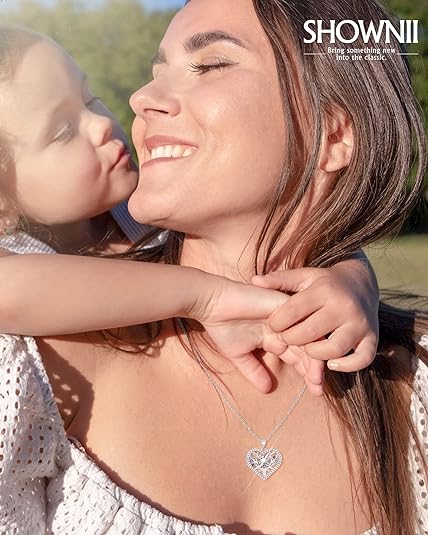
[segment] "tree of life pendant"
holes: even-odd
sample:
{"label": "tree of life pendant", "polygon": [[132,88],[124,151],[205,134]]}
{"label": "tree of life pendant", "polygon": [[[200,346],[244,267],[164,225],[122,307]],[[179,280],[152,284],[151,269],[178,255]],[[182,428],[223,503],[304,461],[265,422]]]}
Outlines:
{"label": "tree of life pendant", "polygon": [[246,456],[246,462],[249,468],[259,477],[264,480],[268,479],[278,470],[281,465],[283,460],[282,455],[276,448],[266,448],[266,441],[261,441],[262,448],[254,448],[249,451]]}

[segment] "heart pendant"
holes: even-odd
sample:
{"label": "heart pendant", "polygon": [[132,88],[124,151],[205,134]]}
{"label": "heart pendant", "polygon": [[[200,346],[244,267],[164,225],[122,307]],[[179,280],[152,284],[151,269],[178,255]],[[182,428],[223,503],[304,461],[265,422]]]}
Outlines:
{"label": "heart pendant", "polygon": [[265,481],[269,478],[278,470],[282,463],[282,454],[277,449],[271,448],[262,448],[264,449],[253,448],[246,454],[246,462],[249,468],[259,477]]}

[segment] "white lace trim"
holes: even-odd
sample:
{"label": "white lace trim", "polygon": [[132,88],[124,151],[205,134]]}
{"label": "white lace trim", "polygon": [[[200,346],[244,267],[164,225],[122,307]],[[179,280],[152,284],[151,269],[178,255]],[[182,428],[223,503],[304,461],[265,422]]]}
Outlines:
{"label": "white lace trim", "polygon": [[18,254],[47,253],[52,254],[57,252],[55,250],[46,244],[34,238],[23,232],[17,232],[9,236],[5,235],[0,236],[0,248],[2,248]]}

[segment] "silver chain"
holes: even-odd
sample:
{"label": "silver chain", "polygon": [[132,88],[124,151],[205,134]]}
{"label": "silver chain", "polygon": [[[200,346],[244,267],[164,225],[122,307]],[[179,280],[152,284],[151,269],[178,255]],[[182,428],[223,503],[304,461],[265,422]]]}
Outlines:
{"label": "silver chain", "polygon": [[266,439],[260,437],[229,399],[222,389],[209,372],[206,367],[203,361],[203,358],[186,327],[179,317],[177,320],[189,343],[192,352],[205,375],[218,394],[235,416],[239,419],[241,423],[247,430],[263,447],[272,440],[272,439],[285,423],[298,404],[306,390],[306,384],[305,384],[284,416],[273,429]]}

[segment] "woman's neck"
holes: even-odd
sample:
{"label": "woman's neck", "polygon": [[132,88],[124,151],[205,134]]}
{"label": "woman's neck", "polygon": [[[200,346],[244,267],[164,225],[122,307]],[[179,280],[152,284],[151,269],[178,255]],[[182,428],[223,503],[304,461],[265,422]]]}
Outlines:
{"label": "woman's neck", "polygon": [[251,256],[250,252],[254,250],[253,246],[245,248],[243,244],[238,245],[225,240],[218,244],[216,241],[194,236],[186,235],[183,246],[181,257],[180,264],[184,266],[194,267],[210,273],[227,277],[233,280],[244,282],[248,282],[252,276]]}
{"label": "woman's neck", "polygon": [[254,264],[254,256],[257,242],[264,216],[259,214],[238,218],[238,217],[227,219],[213,223],[203,228],[197,233],[185,233],[185,238],[182,249],[180,264],[184,266],[194,267],[210,273],[226,277],[241,282],[248,282],[255,273]]}
{"label": "woman's neck", "polygon": [[[197,236],[186,233],[182,251],[180,264],[184,266],[195,267],[210,273],[227,277],[240,282],[249,282],[252,276],[256,274],[255,259],[257,244],[261,227],[254,224],[246,228],[242,225],[237,224],[217,232],[215,236]],[[269,254],[270,261],[268,262],[267,271],[283,269],[287,251],[285,232],[280,241]],[[257,260],[257,274],[262,272],[263,264],[267,251],[267,241],[261,245]]]}
{"label": "woman's neck", "polygon": [[[224,276],[237,281],[249,282],[252,276],[256,274],[255,258],[259,236],[268,213],[257,213],[230,219],[225,219],[214,226],[208,227],[206,234],[197,236],[186,233],[181,256],[181,265],[195,267],[214,274]],[[288,261],[292,261],[293,267],[302,267],[309,253],[308,247],[300,248],[296,252],[296,241],[303,222],[310,212],[313,192],[308,196],[293,213],[276,244],[269,250],[269,239],[265,239],[260,248],[257,260],[257,274],[262,273],[265,257],[269,257],[265,271],[269,272],[286,269]],[[283,213],[281,209],[273,218],[269,235],[283,219]]]}

